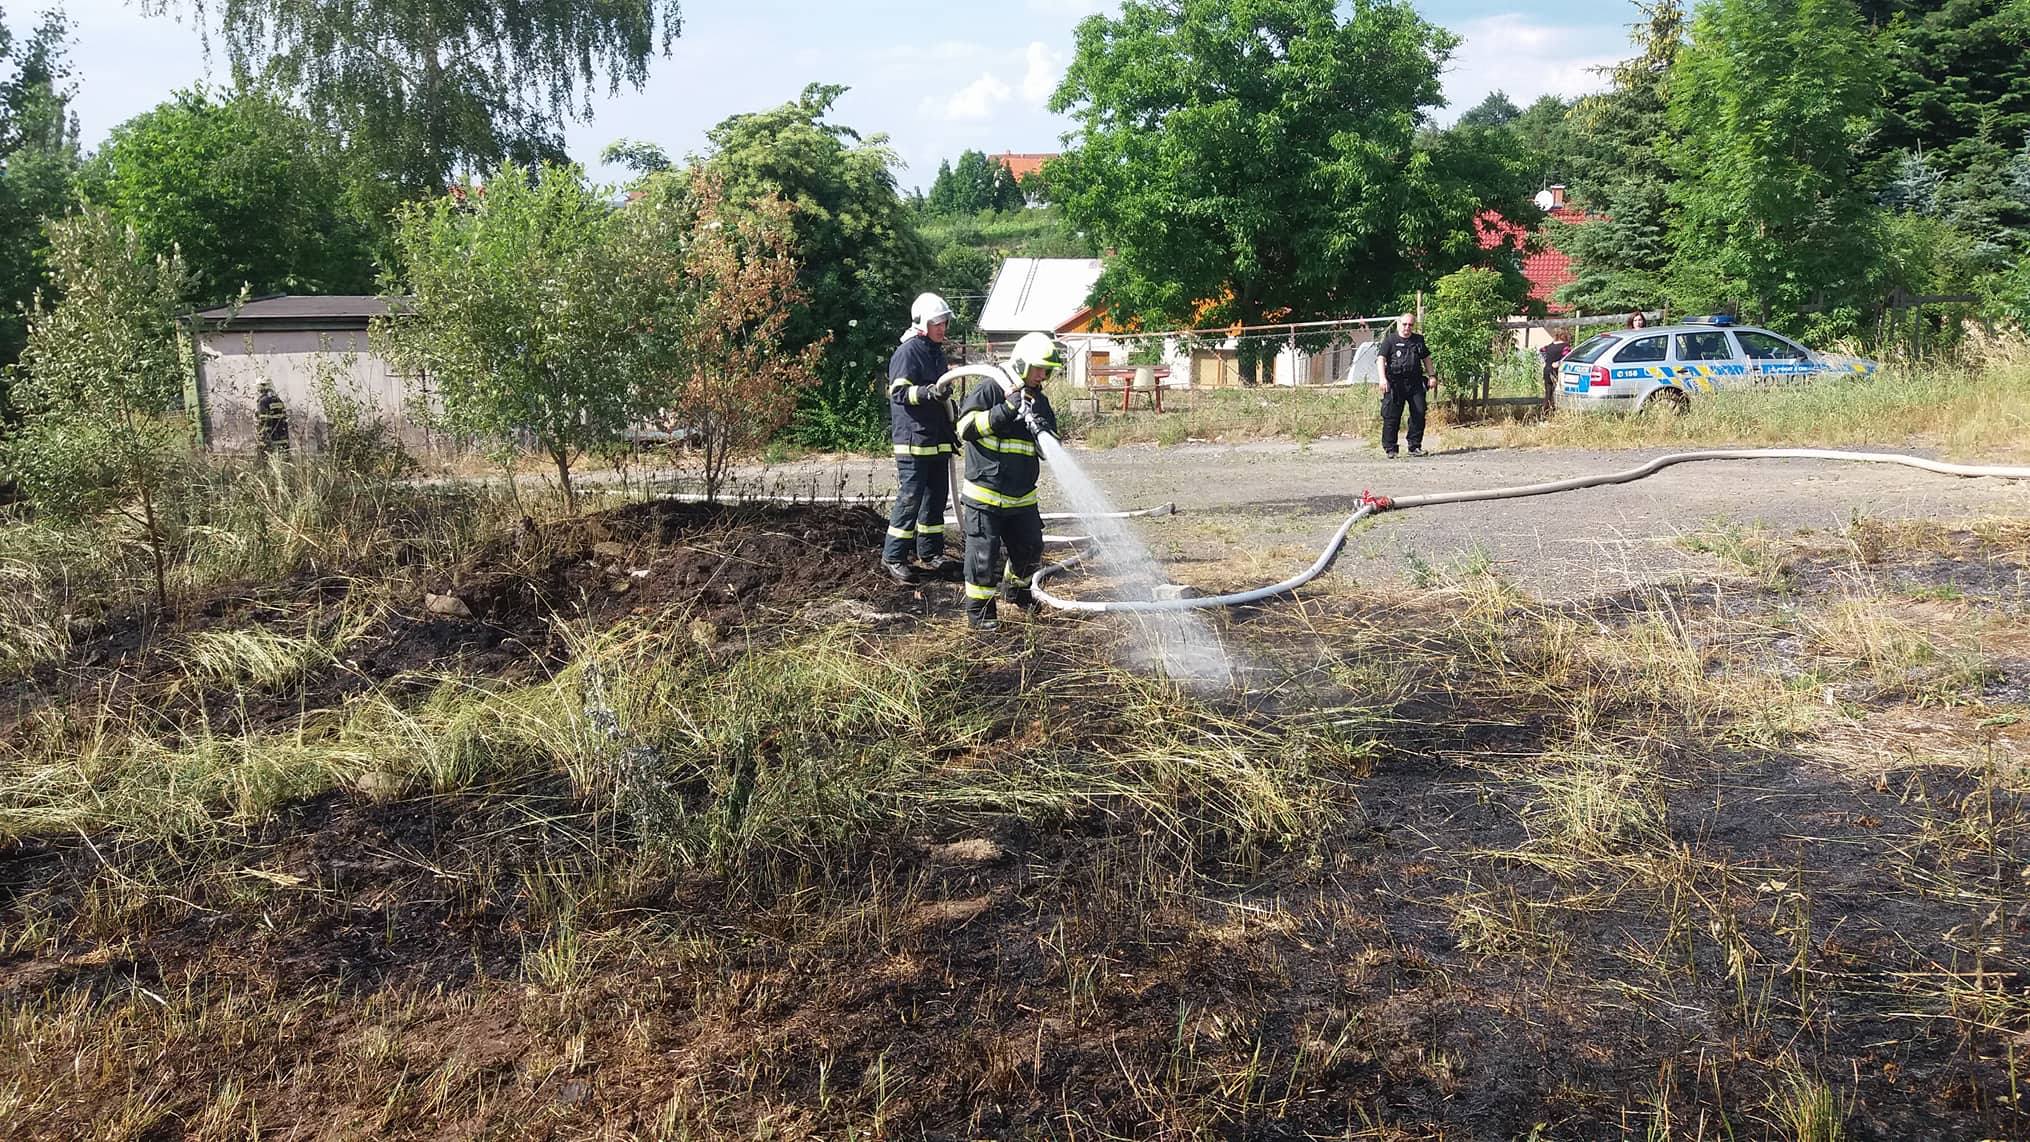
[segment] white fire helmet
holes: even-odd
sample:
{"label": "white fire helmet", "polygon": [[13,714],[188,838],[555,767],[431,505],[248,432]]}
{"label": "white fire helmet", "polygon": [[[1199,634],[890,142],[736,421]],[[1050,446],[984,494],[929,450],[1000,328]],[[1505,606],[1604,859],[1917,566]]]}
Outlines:
{"label": "white fire helmet", "polygon": [[1065,362],[1063,349],[1048,333],[1034,332],[1023,336],[1016,344],[1006,366],[1018,381],[1024,380],[1030,368],[1040,366],[1052,369],[1063,369]]}
{"label": "white fire helmet", "polygon": [[951,319],[952,309],[940,295],[926,292],[918,296],[912,304],[911,309],[912,327],[917,330],[926,330],[933,324]]}

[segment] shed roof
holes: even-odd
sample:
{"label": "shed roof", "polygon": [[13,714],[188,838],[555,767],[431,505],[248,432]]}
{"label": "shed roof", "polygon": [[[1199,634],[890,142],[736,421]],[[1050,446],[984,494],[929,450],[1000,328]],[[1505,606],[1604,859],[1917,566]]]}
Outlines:
{"label": "shed roof", "polygon": [[986,333],[1054,332],[1081,315],[1104,267],[1100,259],[1006,258],[996,276],[977,324]]}
{"label": "shed roof", "polygon": [[[374,295],[297,295],[277,294],[253,299],[235,310],[232,306],[220,306],[199,312],[196,316],[206,330],[242,331],[333,330],[366,329],[371,320],[391,313],[390,299]],[[406,308],[406,298],[395,303],[401,308]]]}

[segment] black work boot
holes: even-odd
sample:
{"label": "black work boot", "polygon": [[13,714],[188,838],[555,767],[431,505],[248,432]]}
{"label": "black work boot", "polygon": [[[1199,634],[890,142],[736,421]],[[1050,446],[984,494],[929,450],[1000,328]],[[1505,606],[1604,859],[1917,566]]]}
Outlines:
{"label": "black work boot", "polygon": [[983,632],[997,631],[999,626],[995,602],[989,598],[988,600],[969,600],[966,607],[968,626],[973,630]]}
{"label": "black work boot", "polygon": [[912,564],[901,562],[884,562],[883,566],[888,575],[898,583],[907,586],[916,586],[920,581],[921,575],[919,569]]}
{"label": "black work boot", "polygon": [[922,560],[922,569],[925,575],[933,579],[957,581],[962,575],[963,562],[940,555],[935,555]]}
{"label": "black work boot", "polygon": [[1033,614],[1040,610],[1041,605],[1029,587],[1003,586],[1003,597],[1012,605],[1019,607],[1026,613]]}

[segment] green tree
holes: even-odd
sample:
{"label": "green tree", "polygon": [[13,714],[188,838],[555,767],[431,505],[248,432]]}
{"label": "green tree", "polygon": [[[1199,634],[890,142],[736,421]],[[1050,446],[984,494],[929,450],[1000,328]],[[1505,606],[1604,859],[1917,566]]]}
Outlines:
{"label": "green tree", "polygon": [[1424,331],[1429,342],[1437,375],[1455,384],[1471,385],[1483,400],[1487,395],[1502,321],[1516,312],[1520,299],[1513,282],[1500,273],[1486,268],[1465,268],[1438,280],[1426,317]]}
{"label": "green tree", "polygon": [[2009,194],[2007,170],[2013,156],[2030,138],[2030,5],[2016,0],[1872,0],[1863,13],[1881,27],[1880,43],[1886,58],[1881,121],[1863,143],[1872,182],[1894,184],[1906,159],[1917,156],[1938,175],[1939,212],[1981,244],[1989,258],[2000,261],[2030,247],[2030,198]]}
{"label": "green tree", "polygon": [[[1076,53],[1051,107],[1074,118],[1073,148],[1049,165],[1051,192],[1074,228],[1115,252],[1095,291],[1117,314],[1153,325],[1253,323],[1383,312],[1432,276],[1480,257],[1471,222],[1487,207],[1528,225],[1536,220],[1522,172],[1475,149],[1483,134],[1446,132],[1422,141],[1418,129],[1441,103],[1440,76],[1456,37],[1422,20],[1408,4],[1357,0],[1343,19],[1332,0],[1127,0],[1117,17],[1093,16],[1078,26]],[[1508,185],[1490,191],[1473,180],[1493,168]],[[1257,361],[1243,356],[1243,376],[1252,379]]]}
{"label": "green tree", "polygon": [[185,287],[183,266],[175,256],[150,254],[136,233],[105,210],[92,208],[49,225],[50,266],[59,301],[36,297],[15,396],[24,421],[5,449],[6,468],[31,504],[54,515],[75,519],[111,509],[126,512],[141,526],[152,558],[157,605],[167,606],[166,547],[160,508],[164,481],[188,447],[191,428],[172,413],[182,396],[185,371],[176,319]]}
{"label": "green tree", "polygon": [[1987,309],[2003,319],[2014,323],[2020,333],[2030,334],[2030,257],[2019,262],[2014,268],[1986,279],[1983,284]]}
{"label": "green tree", "polygon": [[1569,183],[1569,175],[1565,169],[1567,158],[1574,145],[1568,122],[1571,105],[1556,95],[1547,94],[1532,103],[1510,125],[1527,153],[1536,180],[1542,188],[1557,183]]}
{"label": "green tree", "polygon": [[[1543,217],[1533,200],[1535,191],[1543,184],[1531,175],[1537,160],[1512,124],[1490,127],[1464,123],[1443,131],[1426,132],[1420,140],[1420,150],[1429,154],[1435,169],[1447,176],[1434,182],[1434,192],[1448,196],[1437,201],[1447,216],[1480,219],[1491,209],[1530,234]],[[1468,264],[1498,271],[1518,299],[1527,296],[1529,286],[1520,269],[1532,239],[1511,240],[1489,249],[1479,245],[1480,223],[1474,222],[1457,236],[1443,258],[1433,262],[1432,272]]]}
{"label": "green tree", "polygon": [[1672,76],[1669,119],[1680,138],[1669,157],[1680,179],[1674,195],[1683,208],[1671,232],[1678,264],[1674,287],[1687,309],[1732,301],[1752,304],[1765,322],[1812,304],[1827,308],[1867,301],[1881,270],[1881,239],[1869,193],[1858,175],[1856,150],[1876,115],[1881,59],[1851,0],[1716,0],[1701,10]]}
{"label": "green tree", "polygon": [[396,245],[402,272],[413,296],[413,312],[385,325],[381,332],[395,360],[434,377],[442,396],[445,426],[456,433],[493,441],[508,452],[525,433],[552,462],[568,505],[577,507],[571,471],[581,454],[617,438],[640,410],[625,362],[624,307],[615,302],[614,267],[607,254],[611,213],[603,190],[588,185],[580,168],[545,164],[533,179],[518,167],[505,168],[482,186],[467,183],[448,195],[399,210]]}
{"label": "green tree", "polygon": [[610,143],[601,151],[600,159],[602,163],[622,166],[640,178],[670,170],[673,164],[666,150],[656,143],[621,138]]}
{"label": "green tree", "polygon": [[1005,163],[976,150],[967,150],[961,154],[956,166],[942,161],[926,202],[926,207],[931,213],[943,215],[968,215],[991,211],[1002,212],[1021,209],[1027,202],[1024,192]]}
{"label": "green tree", "polygon": [[1456,122],[1461,125],[1496,128],[1509,126],[1521,117],[1523,111],[1499,89],[1488,95],[1481,103],[1461,114]]}
{"label": "green tree", "polygon": [[69,109],[68,22],[59,10],[45,12],[28,41],[16,43],[0,16],[0,110],[0,423],[5,421],[8,405],[4,368],[17,360],[26,342],[25,310],[47,278],[45,220],[63,215],[72,201],[74,176],[80,160],[76,119]]}
{"label": "green tree", "polygon": [[886,435],[885,370],[907,318],[909,299],[924,288],[931,269],[931,254],[896,187],[894,154],[881,134],[866,138],[825,118],[845,87],[813,84],[794,102],[770,110],[727,118],[708,134],[713,148],[707,162],[732,207],[779,197],[791,205],[801,304],[795,306],[782,337],[790,351],[824,343],[819,383],[806,397],[791,430],[801,442],[820,447],[859,447],[877,445]]}
{"label": "green tree", "polygon": [[1577,225],[1553,224],[1551,242],[1570,256],[1575,280],[1560,291],[1559,300],[1583,311],[1596,312],[1650,308],[1665,300],[1673,252],[1669,236],[1678,209],[1673,197],[1676,175],[1665,159],[1672,132],[1668,114],[1672,69],[1685,39],[1685,12],[1680,0],[1661,0],[1640,6],[1644,17],[1634,28],[1635,55],[1612,68],[1608,91],[1578,99],[1569,113],[1562,166],[1573,203],[1602,218]]}
{"label": "green tree", "polygon": [[300,96],[313,116],[345,137],[380,172],[395,177],[407,195],[440,193],[453,173],[478,173],[508,162],[525,165],[562,158],[561,126],[568,117],[589,121],[594,93],[644,84],[652,56],[666,52],[681,28],[678,0],[581,0],[571,3],[494,3],[489,0],[382,0],[336,3],[326,0],[142,0],[146,13],[187,10],[203,23],[214,17],[235,69],[263,77]]}
{"label": "green tree", "polygon": [[931,280],[933,289],[946,299],[954,311],[950,335],[959,339],[969,338],[977,332],[977,321],[998,263],[995,257],[980,248],[951,243],[938,250]]}
{"label": "green tree", "polygon": [[135,227],[146,249],[159,254],[178,249],[190,271],[191,303],[214,304],[249,288],[254,293],[364,293],[373,288],[377,219],[362,217],[358,198],[350,192],[345,158],[315,124],[264,94],[243,92],[217,97],[194,89],[118,126],[82,172],[85,195]]}
{"label": "green tree", "polygon": [[[1894,176],[1877,196],[1883,210],[1887,286],[1915,295],[1962,293],[1979,285],[1984,277],[1996,268],[1995,243],[1960,224],[1943,195],[1944,175],[1927,157],[1907,151],[1896,165]],[[2030,169],[2030,149],[2026,149],[2024,165]]]}

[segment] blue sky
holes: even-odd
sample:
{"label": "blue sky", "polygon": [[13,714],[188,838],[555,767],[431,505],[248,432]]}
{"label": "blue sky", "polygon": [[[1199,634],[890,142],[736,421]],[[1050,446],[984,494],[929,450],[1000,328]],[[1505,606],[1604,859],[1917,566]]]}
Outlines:
{"label": "blue sky", "polygon": [[[574,156],[590,163],[604,143],[621,136],[652,140],[679,156],[703,149],[705,131],[726,116],[786,102],[814,80],[848,85],[835,118],[865,134],[886,133],[906,165],[899,178],[905,186],[927,186],[941,160],[965,150],[1054,151],[1067,124],[1042,108],[1072,48],[1076,21],[1109,6],[1108,0],[1002,0],[998,2],[688,0],[682,34],[668,58],[656,60],[646,88],[595,101],[593,122],[571,125],[566,135]],[[1575,96],[1600,85],[1591,68],[1625,55],[1633,3],[1565,0],[1528,5],[1460,0],[1424,0],[1419,11],[1465,38],[1445,79],[1453,114],[1499,88],[1521,105],[1547,92]],[[145,17],[123,0],[66,0],[76,26],[73,56],[78,74],[77,108],[87,147],[96,146],[111,127],[191,84],[226,77],[222,59],[207,59],[196,27],[164,17]],[[6,6],[9,23],[25,33],[34,0],[14,0]]]}

